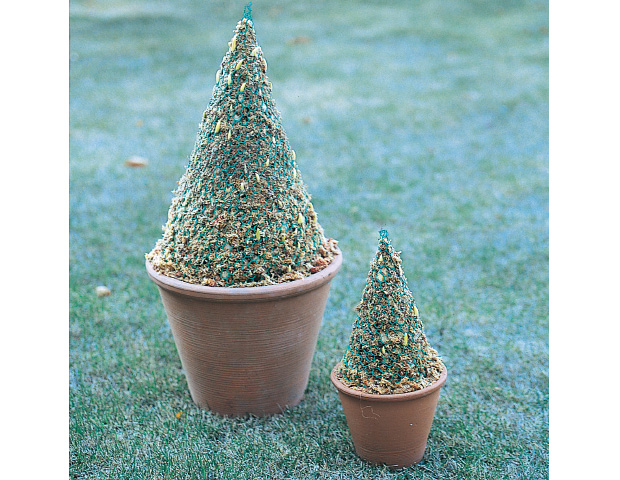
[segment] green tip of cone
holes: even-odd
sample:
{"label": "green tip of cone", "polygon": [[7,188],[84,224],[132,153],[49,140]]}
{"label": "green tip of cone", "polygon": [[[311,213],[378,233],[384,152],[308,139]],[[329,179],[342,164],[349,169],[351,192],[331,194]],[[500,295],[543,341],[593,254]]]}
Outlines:
{"label": "green tip of cone", "polygon": [[246,18],[249,20],[253,19],[252,18],[251,9],[252,2],[251,2],[245,6],[244,9],[244,18]]}

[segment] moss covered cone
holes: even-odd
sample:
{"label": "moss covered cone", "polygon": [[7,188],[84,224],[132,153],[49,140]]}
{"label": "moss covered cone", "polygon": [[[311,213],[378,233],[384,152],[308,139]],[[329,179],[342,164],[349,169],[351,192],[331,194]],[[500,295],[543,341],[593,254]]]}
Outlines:
{"label": "moss covered cone", "polygon": [[187,169],[180,180],[170,207],[163,236],[146,257],[158,272],[187,282],[211,286],[246,286],[267,285],[299,279],[325,268],[337,253],[336,242],[325,237],[296,163],[296,156],[289,143],[271,95],[272,85],[266,75],[267,63],[257,42],[250,11],[247,6],[245,15],[237,25],[228,50],[215,77],[216,82],[210,102],[203,116]]}
{"label": "moss covered cone", "polygon": [[337,373],[338,379],[351,388],[369,393],[382,394],[404,393],[418,390],[434,383],[439,377],[443,368],[443,363],[427,340],[414,297],[408,287],[406,278],[401,267],[401,259],[399,253],[394,250],[389,240],[387,231],[381,230],[377,253],[375,259],[371,263],[366,285],[362,295],[362,299],[356,308],[358,314],[353,326],[349,344]]}

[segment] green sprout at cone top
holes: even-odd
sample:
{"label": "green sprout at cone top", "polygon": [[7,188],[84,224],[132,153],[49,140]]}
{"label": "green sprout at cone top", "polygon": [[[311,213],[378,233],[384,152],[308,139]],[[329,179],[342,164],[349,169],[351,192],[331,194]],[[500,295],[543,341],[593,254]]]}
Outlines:
{"label": "green sprout at cone top", "polygon": [[421,389],[434,383],[439,377],[443,369],[443,364],[437,353],[428,343],[415,301],[408,287],[406,278],[401,267],[401,259],[399,253],[393,249],[386,230],[381,230],[376,257],[371,263],[367,281],[361,301],[356,308],[357,316],[353,326],[350,341],[337,373],[338,378],[347,386],[368,393],[383,394],[404,393]]}
{"label": "green sprout at cone top", "polygon": [[252,20],[251,8],[252,2],[251,2],[245,6],[244,9],[244,14],[243,18],[247,20]]}
{"label": "green sprout at cone top", "polygon": [[296,163],[296,154],[289,144],[280,116],[271,95],[272,85],[267,76],[267,62],[257,42],[249,4],[243,17],[238,23],[217,73],[212,97],[204,113],[187,169],[175,190],[163,236],[147,256],[154,269],[166,275],[192,283],[213,286],[250,286],[267,285],[300,279],[326,267],[337,252],[336,241],[325,238]]}

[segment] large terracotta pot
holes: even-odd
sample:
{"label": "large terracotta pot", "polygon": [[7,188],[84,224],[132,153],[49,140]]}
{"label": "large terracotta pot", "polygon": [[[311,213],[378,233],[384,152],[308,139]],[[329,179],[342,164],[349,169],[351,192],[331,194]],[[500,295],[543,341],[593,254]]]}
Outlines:
{"label": "large terracotta pot", "polygon": [[337,389],[356,451],[359,456],[372,463],[385,464],[394,468],[400,468],[420,462],[424,454],[441,388],[447,378],[447,371],[445,367],[438,381],[426,388],[411,393],[383,395],[365,393],[349,388],[336,378],[337,365],[331,373],[331,381]]}
{"label": "large terracotta pot", "polygon": [[248,414],[265,415],[282,412],[285,408],[297,405],[302,399],[308,382],[311,365],[331,281],[343,263],[340,252],[326,269],[300,280],[271,286],[229,288],[201,286],[180,281],[156,272],[147,260],[146,267],[149,276],[158,286],[193,401],[200,407],[214,411],[222,415],[241,416]]}

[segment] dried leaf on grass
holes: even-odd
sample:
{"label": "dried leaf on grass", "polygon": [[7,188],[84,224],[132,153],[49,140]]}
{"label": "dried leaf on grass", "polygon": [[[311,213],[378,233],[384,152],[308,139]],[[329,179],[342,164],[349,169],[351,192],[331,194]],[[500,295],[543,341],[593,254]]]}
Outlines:
{"label": "dried leaf on grass", "polygon": [[133,156],[131,157],[125,161],[125,165],[129,167],[144,167],[148,165],[148,160],[145,158],[138,156]]}
{"label": "dried leaf on grass", "polygon": [[312,40],[310,37],[301,35],[302,36],[297,36],[292,38],[287,41],[287,43],[293,45],[310,43]]}
{"label": "dried leaf on grass", "polygon": [[111,291],[108,287],[104,286],[97,286],[96,289],[96,293],[98,297],[102,297],[111,295]]}

